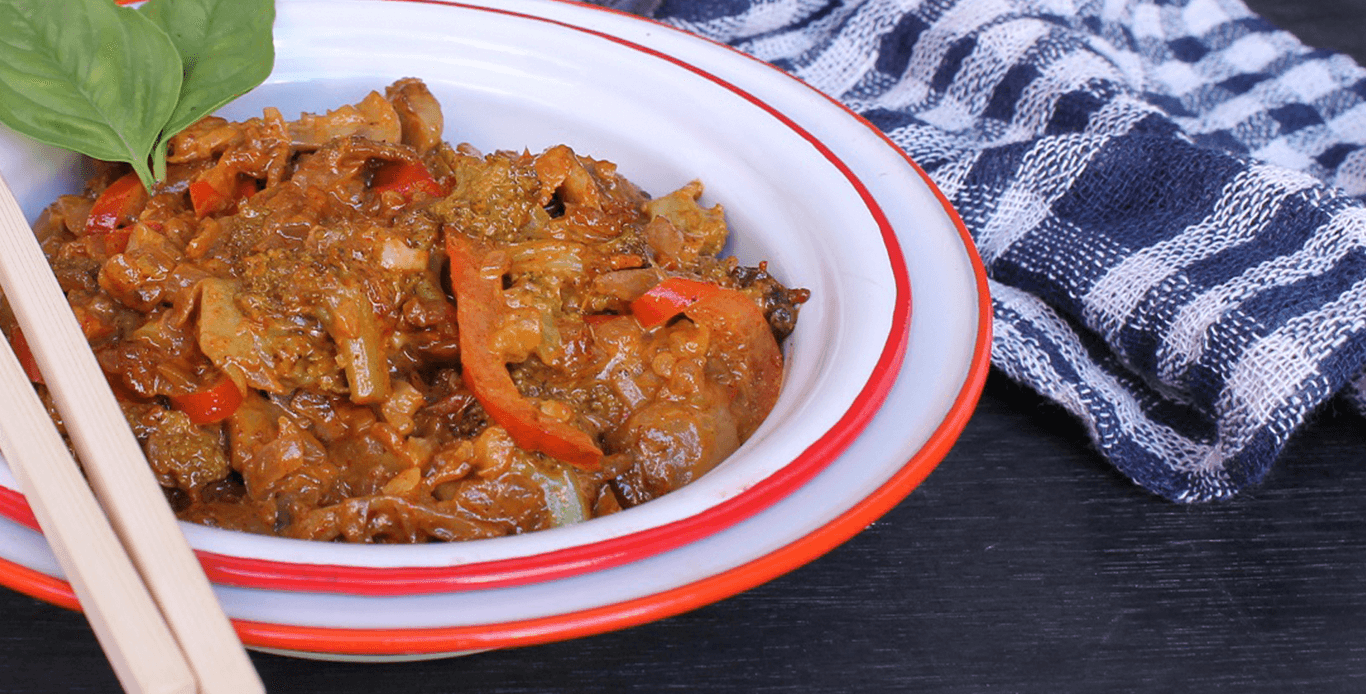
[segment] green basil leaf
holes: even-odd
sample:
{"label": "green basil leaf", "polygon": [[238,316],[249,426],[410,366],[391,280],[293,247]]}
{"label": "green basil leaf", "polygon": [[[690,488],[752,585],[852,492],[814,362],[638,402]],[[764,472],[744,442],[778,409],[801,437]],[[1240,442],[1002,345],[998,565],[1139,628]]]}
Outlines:
{"label": "green basil leaf", "polygon": [[263,82],[272,70],[274,61],[273,30],[275,11],[273,0],[150,0],[140,10],[167,33],[179,52],[184,68],[184,77],[176,109],[164,128],[167,139]]}
{"label": "green basil leaf", "polygon": [[148,187],[154,181],[147,162],[163,128],[175,108],[182,82],[181,60],[168,35],[138,11],[116,6],[109,0],[0,0],[0,81],[0,122],[38,141],[72,150],[101,160],[130,162]]}

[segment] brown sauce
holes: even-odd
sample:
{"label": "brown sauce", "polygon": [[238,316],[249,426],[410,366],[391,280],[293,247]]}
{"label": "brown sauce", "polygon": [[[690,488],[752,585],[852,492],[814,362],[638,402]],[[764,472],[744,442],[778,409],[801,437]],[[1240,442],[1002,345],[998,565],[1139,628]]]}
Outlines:
{"label": "brown sauce", "polygon": [[[420,81],[407,79],[332,112],[286,121],[273,109],[243,123],[208,117],[171,141],[167,179],[104,215],[126,167],[102,164],[83,195],[62,196],[48,208],[34,230],[167,496],[181,518],[212,526],[299,538],[369,542],[413,542],[493,537],[573,523],[647,502],[693,481],[726,457],[758,427],[775,401],[783,370],[778,344],[793,328],[806,291],[786,288],[766,272],[719,256],[728,234],[721,208],[699,206],[699,182],[654,199],[617,173],[615,165],[558,146],[542,152],[482,152],[442,142],[442,109]],[[680,280],[701,284],[706,295],[661,319],[642,317],[650,298]]]}

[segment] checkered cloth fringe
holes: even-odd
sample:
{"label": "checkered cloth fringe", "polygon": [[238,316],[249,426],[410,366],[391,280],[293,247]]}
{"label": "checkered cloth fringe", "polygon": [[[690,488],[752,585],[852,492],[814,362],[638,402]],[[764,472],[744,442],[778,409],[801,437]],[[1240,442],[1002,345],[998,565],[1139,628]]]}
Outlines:
{"label": "checkered cloth fringe", "polygon": [[1234,0],[863,0],[662,0],[655,18],[726,43],[787,70],[868,118],[923,167],[959,211],[988,269],[995,313],[994,366],[1077,415],[1104,456],[1123,474],[1160,496],[1185,503],[1227,498],[1262,480],[1288,439],[1322,404],[1340,394],[1359,408],[1366,404],[1366,207],[1366,72],[1346,56],[1307,48]]}

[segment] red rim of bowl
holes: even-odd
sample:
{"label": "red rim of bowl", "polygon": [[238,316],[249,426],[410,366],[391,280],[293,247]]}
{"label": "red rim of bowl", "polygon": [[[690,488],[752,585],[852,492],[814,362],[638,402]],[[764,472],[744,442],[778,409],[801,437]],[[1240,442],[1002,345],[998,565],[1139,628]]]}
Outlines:
{"label": "red rim of bowl", "polygon": [[[667,54],[597,30],[534,15],[439,0],[393,0],[460,7],[552,24],[607,40],[683,68],[730,91],[771,116],[805,140],[845,177],[858,193],[879,227],[892,269],[897,295],[889,336],[867,382],[835,425],[789,463],[742,493],[712,507],[670,523],[587,544],[526,556],[449,566],[381,567],[296,563],[224,555],[201,550],[196,552],[210,581],[222,585],[283,591],[322,592],[373,596],[436,593],[504,587],[558,579],[618,566],[677,548],[719,532],[762,511],[798,489],[823,470],[858,437],[877,412],[897,378],[908,341],[911,302],[908,272],[899,242],[888,219],[858,176],[818,138],[762,99],[720,77]],[[36,530],[37,522],[20,492],[0,487],[0,514]],[[715,44],[772,69],[775,74],[801,84],[789,74],[721,44]],[[937,188],[933,190],[946,209],[952,210]],[[925,174],[916,166],[919,175],[934,188]],[[839,102],[820,95],[849,113]],[[952,218],[967,239],[956,215]]]}

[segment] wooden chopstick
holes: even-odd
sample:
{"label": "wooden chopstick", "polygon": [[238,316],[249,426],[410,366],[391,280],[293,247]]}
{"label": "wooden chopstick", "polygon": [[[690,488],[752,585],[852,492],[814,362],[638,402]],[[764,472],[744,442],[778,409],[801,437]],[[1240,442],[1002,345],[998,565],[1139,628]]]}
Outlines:
{"label": "wooden chopstick", "polygon": [[[248,694],[265,691],[262,683],[192,551],[178,527],[177,522],[37,242],[7,184],[0,175],[0,283],[48,387],[96,497],[189,664],[197,682],[197,691],[209,694]],[[120,649],[130,651],[146,646],[136,643],[120,643]],[[61,517],[60,508],[46,509],[51,517]],[[34,471],[33,461],[25,460],[30,476]]]}
{"label": "wooden chopstick", "polygon": [[62,440],[7,341],[0,339],[0,391],[5,392],[6,410],[0,421],[0,446],[48,542],[79,599],[81,606],[124,689],[130,693],[173,692],[195,692],[195,678],[174,637]]}

